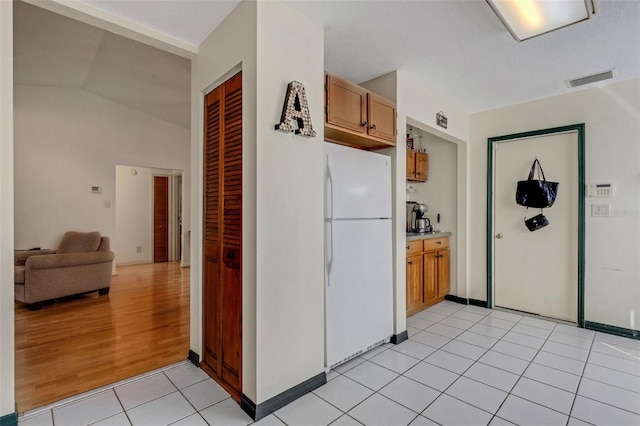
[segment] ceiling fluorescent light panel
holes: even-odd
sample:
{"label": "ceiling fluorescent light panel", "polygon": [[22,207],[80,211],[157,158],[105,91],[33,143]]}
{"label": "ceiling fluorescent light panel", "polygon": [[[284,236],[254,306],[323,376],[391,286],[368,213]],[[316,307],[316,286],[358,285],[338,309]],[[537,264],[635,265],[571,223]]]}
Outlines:
{"label": "ceiling fluorescent light panel", "polygon": [[486,0],[499,18],[517,41],[521,41],[589,19],[595,11],[594,0]]}

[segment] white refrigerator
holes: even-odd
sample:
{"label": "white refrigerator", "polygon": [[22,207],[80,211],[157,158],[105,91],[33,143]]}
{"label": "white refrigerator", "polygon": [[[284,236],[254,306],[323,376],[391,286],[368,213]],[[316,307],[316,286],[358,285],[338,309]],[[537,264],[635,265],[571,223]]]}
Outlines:
{"label": "white refrigerator", "polygon": [[330,369],[369,349],[387,341],[393,333],[392,223],[391,176],[391,160],[389,156],[355,149],[325,142],[325,298],[326,368]]}

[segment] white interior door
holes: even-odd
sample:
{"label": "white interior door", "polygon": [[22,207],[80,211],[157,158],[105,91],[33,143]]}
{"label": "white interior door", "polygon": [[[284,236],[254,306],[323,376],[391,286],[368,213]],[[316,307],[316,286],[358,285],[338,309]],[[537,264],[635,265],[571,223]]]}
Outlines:
{"label": "white interior door", "polygon": [[[508,140],[494,145],[494,305],[570,321],[577,322],[578,264],[578,132],[568,132],[521,139]],[[515,197],[517,181],[526,180],[531,166],[536,156],[543,167],[547,180],[559,182],[558,196],[553,206],[543,211],[549,222],[548,226],[531,233],[523,223],[525,208],[516,204]],[[540,213],[539,209],[529,209],[527,218]]]}

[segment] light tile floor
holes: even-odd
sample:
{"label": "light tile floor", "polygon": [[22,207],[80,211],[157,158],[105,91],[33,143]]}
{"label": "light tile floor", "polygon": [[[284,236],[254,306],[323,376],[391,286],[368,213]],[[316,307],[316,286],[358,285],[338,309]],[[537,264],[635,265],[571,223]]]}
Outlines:
{"label": "light tile floor", "polygon": [[[303,426],[340,425],[494,425],[640,425],[640,341],[599,333],[545,320],[444,301],[408,319],[409,340],[399,345],[388,344],[374,349],[338,367],[327,375],[328,383],[261,420],[256,425],[299,425]],[[186,362],[164,370],[150,373],[76,399],[27,413],[18,419],[21,426],[46,425],[81,426],[90,425],[148,425],[152,426],[173,425],[188,426],[205,425],[244,426],[253,422],[220,386],[199,369]]]}

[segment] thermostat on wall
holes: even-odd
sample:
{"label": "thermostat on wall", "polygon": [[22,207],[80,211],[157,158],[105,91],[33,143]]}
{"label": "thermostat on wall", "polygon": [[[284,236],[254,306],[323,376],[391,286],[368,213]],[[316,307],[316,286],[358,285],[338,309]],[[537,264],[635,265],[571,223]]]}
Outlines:
{"label": "thermostat on wall", "polygon": [[598,184],[588,184],[587,189],[587,197],[612,197],[613,193],[613,185],[610,183],[600,183]]}
{"label": "thermostat on wall", "polygon": [[92,186],[91,188],[91,192],[95,194],[100,194],[101,192],[101,187],[97,186]]}

